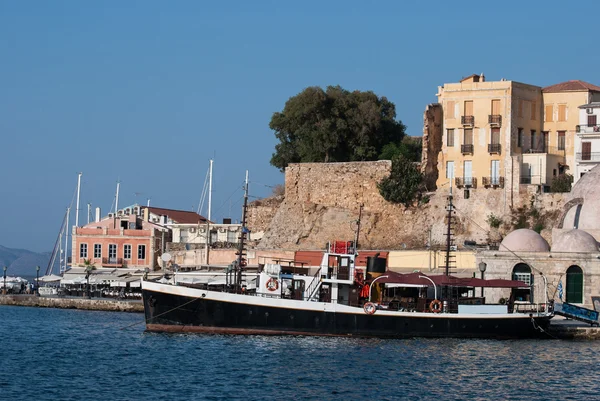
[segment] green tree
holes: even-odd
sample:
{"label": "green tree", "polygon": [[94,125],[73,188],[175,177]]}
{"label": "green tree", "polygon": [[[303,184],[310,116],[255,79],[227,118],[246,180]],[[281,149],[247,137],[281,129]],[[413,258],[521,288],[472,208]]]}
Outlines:
{"label": "green tree", "polygon": [[415,163],[407,159],[403,155],[398,155],[392,161],[392,167],[390,176],[384,179],[378,184],[378,188],[382,197],[388,201],[394,203],[401,203],[407,206],[411,205],[415,199],[418,199],[423,189],[423,176]]}
{"label": "green tree", "polygon": [[568,174],[560,174],[551,181],[550,191],[554,193],[559,193],[570,192],[573,180],[573,176]]}
{"label": "green tree", "polygon": [[372,92],[348,91],[338,86],[328,86],[325,91],[319,87],[309,87],[287,101],[283,111],[274,113],[269,126],[279,141],[272,156],[271,164],[283,171],[289,163],[306,162],[332,162],[377,160],[384,146],[391,143],[401,143],[405,135],[405,127],[400,121],[396,121],[395,105],[383,97],[379,97]]}
{"label": "green tree", "polygon": [[393,160],[396,156],[401,155],[411,161],[417,162],[421,161],[422,153],[422,138],[416,137],[405,136],[399,144],[391,143],[383,146],[381,154],[379,156],[379,160]]}

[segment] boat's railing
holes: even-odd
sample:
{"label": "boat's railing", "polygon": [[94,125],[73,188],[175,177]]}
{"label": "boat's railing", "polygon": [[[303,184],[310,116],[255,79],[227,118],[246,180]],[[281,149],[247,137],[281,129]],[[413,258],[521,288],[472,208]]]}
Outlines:
{"label": "boat's railing", "polygon": [[314,296],[320,284],[321,268],[319,268],[313,277],[305,292],[307,295],[304,299],[310,301]]}
{"label": "boat's railing", "polygon": [[515,303],[512,307],[512,313],[521,313],[525,314],[529,313],[540,314],[544,314],[550,312],[552,312],[552,308],[551,304],[541,303],[536,304],[526,303]]}

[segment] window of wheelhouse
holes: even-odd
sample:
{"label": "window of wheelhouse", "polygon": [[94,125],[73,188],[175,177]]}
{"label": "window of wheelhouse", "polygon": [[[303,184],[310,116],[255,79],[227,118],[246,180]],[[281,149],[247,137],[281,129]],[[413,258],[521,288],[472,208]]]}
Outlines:
{"label": "window of wheelhouse", "polygon": [[514,301],[532,302],[532,298],[531,289],[533,285],[533,277],[530,266],[524,263],[519,263],[513,268],[512,275],[512,279],[515,280],[522,281],[529,286],[526,288],[518,288],[513,290]]}
{"label": "window of wheelhouse", "polygon": [[579,304],[583,303],[583,271],[579,266],[573,265],[568,268],[566,274],[566,302]]}

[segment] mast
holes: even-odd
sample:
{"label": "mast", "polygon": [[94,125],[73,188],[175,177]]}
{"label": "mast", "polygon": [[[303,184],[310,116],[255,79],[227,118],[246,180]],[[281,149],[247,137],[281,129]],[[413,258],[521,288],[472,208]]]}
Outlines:
{"label": "mast", "polygon": [[88,203],[87,205],[88,209],[87,214],[87,223],[89,226],[90,221],[91,207],[91,203]]}
{"label": "mast", "polygon": [[213,161],[214,160],[210,159],[209,164],[209,183],[208,202],[208,206],[206,222],[206,234],[205,261],[207,265],[209,264],[210,242],[210,225],[211,215],[212,193],[212,175]]}
{"label": "mast", "polygon": [[[76,211],[75,226],[79,228],[79,223],[80,195],[81,178],[82,174],[83,173],[79,172],[78,175],[77,191],[76,204]],[[88,217],[89,215],[89,210],[88,212]]]}
{"label": "mast", "polygon": [[69,206],[67,209],[66,223],[65,226],[65,235],[64,256],[64,266],[60,266],[61,273],[67,270],[68,258],[68,250],[69,228],[69,217],[71,208]]}
{"label": "mast", "polygon": [[119,195],[120,181],[117,181],[115,204],[115,215],[117,214],[118,208]]}
{"label": "mast", "polygon": [[242,271],[246,264],[246,253],[245,244],[246,238],[248,231],[246,224],[247,209],[248,197],[248,170],[246,170],[246,175],[244,189],[244,198],[242,214],[241,226],[241,232],[237,255],[238,257],[237,262],[235,268],[235,272],[234,276],[235,280],[235,292],[238,293],[241,288],[241,283]]}
{"label": "mast", "polygon": [[362,202],[359,209],[359,216],[357,222],[357,227],[354,248],[354,254],[357,255],[358,253],[359,237],[360,233],[361,223],[362,212],[364,205]]}
{"label": "mast", "polygon": [[445,275],[447,276],[449,275],[451,252],[452,241],[451,234],[452,234],[451,230],[452,222],[453,204],[452,202],[453,198],[452,191],[452,186],[450,189],[450,193],[448,197],[448,202],[447,211],[448,211],[447,220],[446,246],[445,271]]}

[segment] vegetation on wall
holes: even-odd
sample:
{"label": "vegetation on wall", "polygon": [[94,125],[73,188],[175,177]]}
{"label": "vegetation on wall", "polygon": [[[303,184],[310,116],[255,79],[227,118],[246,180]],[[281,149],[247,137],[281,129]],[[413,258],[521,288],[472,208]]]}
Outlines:
{"label": "vegetation on wall", "polygon": [[570,192],[572,185],[573,180],[573,176],[568,174],[561,174],[556,177],[554,177],[551,183],[550,191],[554,193],[561,193]]}
{"label": "vegetation on wall", "polygon": [[415,163],[409,160],[402,155],[398,155],[392,161],[392,169],[389,177],[383,179],[378,185],[379,191],[383,198],[392,203],[401,203],[407,206],[411,205],[414,201],[419,199],[424,188],[423,181],[423,176],[418,167]]}
{"label": "vegetation on wall", "polygon": [[490,213],[487,218],[487,223],[489,224],[491,228],[495,228],[496,229],[500,227],[503,222],[503,221],[500,217],[496,216],[492,213]]}
{"label": "vegetation on wall", "polygon": [[[279,141],[271,158],[271,164],[283,171],[288,164],[302,162],[333,162],[378,160],[385,146],[393,143],[404,149],[405,126],[396,117],[395,105],[384,97],[380,97],[369,91],[348,91],[338,86],[329,86],[324,90],[319,87],[309,87],[287,101],[283,111],[274,113],[270,122],[270,127]],[[410,149],[404,150],[410,154]]]}

